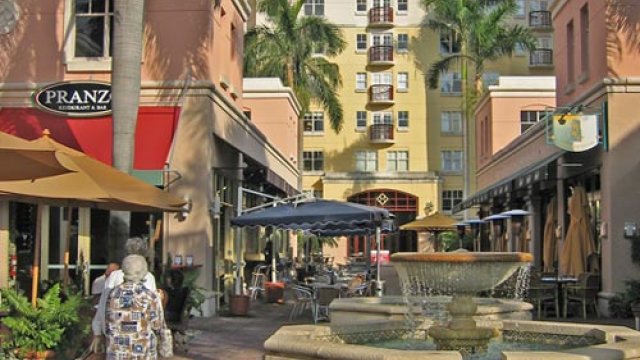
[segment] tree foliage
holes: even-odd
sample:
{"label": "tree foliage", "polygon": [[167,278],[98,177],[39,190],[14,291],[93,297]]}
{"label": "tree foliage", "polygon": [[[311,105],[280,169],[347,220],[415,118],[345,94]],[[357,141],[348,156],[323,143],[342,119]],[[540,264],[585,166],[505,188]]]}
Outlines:
{"label": "tree foliage", "polygon": [[[266,16],[268,24],[253,28],[245,35],[244,72],[245,76],[262,77],[278,77],[288,86],[292,88],[302,107],[302,113],[307,112],[312,101],[323,106],[328,115],[332,129],[337,132],[341,130],[343,123],[343,110],[336,91],[342,84],[338,65],[326,59],[339,54],[344,50],[346,44],[339,28],[322,17],[301,15],[305,0],[292,1],[286,0],[261,0],[258,5],[258,10]],[[321,50],[326,56],[315,56],[316,51]]]}
{"label": "tree foliage", "polygon": [[482,73],[487,62],[495,61],[504,56],[511,56],[517,45],[529,50],[535,49],[536,39],[528,28],[520,25],[508,24],[507,20],[517,13],[517,4],[515,0],[423,0],[423,4],[428,11],[428,15],[424,22],[424,27],[440,33],[451,34],[459,41],[460,52],[447,54],[431,65],[428,74],[429,88],[438,88],[440,74],[466,62],[473,70],[473,77],[475,85],[470,91],[478,93],[482,91]]}

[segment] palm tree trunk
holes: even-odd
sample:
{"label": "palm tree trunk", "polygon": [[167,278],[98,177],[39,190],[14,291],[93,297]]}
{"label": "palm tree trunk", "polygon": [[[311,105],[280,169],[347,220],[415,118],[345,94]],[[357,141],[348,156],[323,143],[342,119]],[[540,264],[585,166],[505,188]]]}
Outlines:
{"label": "palm tree trunk", "polygon": [[[462,57],[461,64],[461,75],[462,107],[462,125],[463,149],[462,153],[463,175],[463,198],[467,198],[470,194],[469,177],[469,163],[468,128],[469,128],[468,124],[471,114],[469,103],[468,75],[467,50],[467,44],[463,41],[461,45],[461,53]],[[465,219],[466,217],[466,211],[465,213]]]}
{"label": "palm tree trunk", "polygon": [[[113,159],[114,167],[129,174],[133,168],[134,138],[138,112],[140,91],[141,73],[144,0],[115,0],[114,5],[113,51],[112,58],[112,98],[113,120]],[[110,244],[117,255],[124,256],[124,243],[129,236],[130,224],[130,212],[112,211],[110,218]]]}

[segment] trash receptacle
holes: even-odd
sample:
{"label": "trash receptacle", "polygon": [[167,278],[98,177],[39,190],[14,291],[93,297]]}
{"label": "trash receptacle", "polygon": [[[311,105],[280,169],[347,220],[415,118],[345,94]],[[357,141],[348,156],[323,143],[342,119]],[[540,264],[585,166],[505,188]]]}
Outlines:
{"label": "trash receptacle", "polygon": [[250,297],[246,295],[231,295],[229,299],[230,304],[229,305],[229,310],[232,315],[239,316],[246,316],[248,312],[250,300]]}
{"label": "trash receptacle", "polygon": [[284,286],[285,286],[284,282],[265,282],[265,297],[267,303],[284,303]]}

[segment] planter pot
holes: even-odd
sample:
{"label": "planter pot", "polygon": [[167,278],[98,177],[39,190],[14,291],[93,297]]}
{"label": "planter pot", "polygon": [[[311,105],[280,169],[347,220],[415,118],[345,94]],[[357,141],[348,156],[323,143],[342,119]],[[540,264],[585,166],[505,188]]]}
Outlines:
{"label": "planter pot", "polygon": [[245,295],[230,295],[229,305],[230,313],[236,316],[246,316],[248,312],[250,300],[250,297]]}
{"label": "planter pot", "polygon": [[267,303],[284,303],[284,290],[285,284],[282,282],[265,282],[265,295]]}
{"label": "planter pot", "polygon": [[19,356],[21,356],[25,359],[32,360],[34,360],[55,359],[55,353],[53,350],[37,351],[21,351],[18,349],[19,350],[15,350],[15,354]]}

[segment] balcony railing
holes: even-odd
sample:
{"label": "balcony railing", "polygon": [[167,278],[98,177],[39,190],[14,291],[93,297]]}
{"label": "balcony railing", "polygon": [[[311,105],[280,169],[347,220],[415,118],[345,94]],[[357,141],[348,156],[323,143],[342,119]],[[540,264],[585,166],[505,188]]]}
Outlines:
{"label": "balcony railing", "polygon": [[369,22],[369,26],[384,26],[393,25],[394,15],[393,8],[386,6],[382,7],[375,7],[370,9],[368,14]]}
{"label": "balcony railing", "polygon": [[394,102],[393,95],[393,86],[385,84],[373,84],[369,89],[369,103],[388,104]]}
{"label": "balcony railing", "polygon": [[551,11],[531,11],[529,14],[529,26],[535,28],[551,28],[552,26],[551,15]]}
{"label": "balcony railing", "polygon": [[379,45],[377,46],[373,46],[369,48],[369,64],[392,64],[394,60],[393,55],[393,46],[389,45]]}
{"label": "balcony railing", "polygon": [[553,50],[549,49],[536,49],[530,52],[530,61],[529,66],[553,66]]}
{"label": "balcony railing", "polygon": [[394,128],[392,124],[374,124],[369,126],[369,131],[370,141],[380,143],[388,143],[394,141]]}

